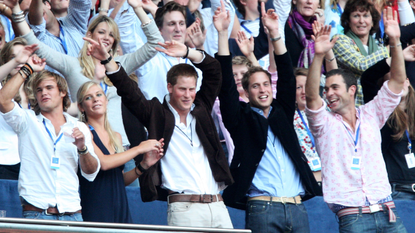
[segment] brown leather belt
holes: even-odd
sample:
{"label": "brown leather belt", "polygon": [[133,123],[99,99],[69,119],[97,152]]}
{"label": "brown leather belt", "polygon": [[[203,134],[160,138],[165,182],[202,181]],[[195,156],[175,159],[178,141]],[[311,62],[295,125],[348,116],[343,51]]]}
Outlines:
{"label": "brown leather belt", "polygon": [[223,201],[221,194],[214,195],[208,194],[174,194],[168,196],[168,203],[180,202],[184,202],[203,203],[209,203]]}
{"label": "brown leather belt", "polygon": [[79,210],[75,212],[69,212],[59,213],[58,209],[55,207],[49,207],[47,210],[41,209],[29,204],[25,204],[24,206],[23,204],[23,211],[32,211],[41,212],[45,212],[45,214],[50,215],[72,215],[76,213],[80,213],[83,211]]}
{"label": "brown leather belt", "polygon": [[301,198],[300,196],[290,197],[281,197],[263,196],[259,196],[255,197],[251,197],[247,199],[250,201],[255,200],[266,201],[283,203],[300,204],[301,202]]}

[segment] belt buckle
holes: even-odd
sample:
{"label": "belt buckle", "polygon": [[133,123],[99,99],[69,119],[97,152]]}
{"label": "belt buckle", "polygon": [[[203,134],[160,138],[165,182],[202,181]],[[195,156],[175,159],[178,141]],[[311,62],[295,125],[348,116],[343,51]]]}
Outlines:
{"label": "belt buckle", "polygon": [[213,201],[213,197],[214,196],[210,195],[210,201],[208,197],[206,201],[205,198],[205,196],[210,194],[201,194],[202,198],[202,203],[212,203]]}
{"label": "belt buckle", "polygon": [[379,204],[373,204],[375,205],[370,205],[369,208],[371,213],[379,212],[380,210]]}
{"label": "belt buckle", "polygon": [[411,185],[412,191],[413,192],[415,192],[415,183]]}
{"label": "belt buckle", "polygon": [[286,203],[286,199],[283,198],[285,197],[280,197],[280,199],[281,203],[285,204]]}

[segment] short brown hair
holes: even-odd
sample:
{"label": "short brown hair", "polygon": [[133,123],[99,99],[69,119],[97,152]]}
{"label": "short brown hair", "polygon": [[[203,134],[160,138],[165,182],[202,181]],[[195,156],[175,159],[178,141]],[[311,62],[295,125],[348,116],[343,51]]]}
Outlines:
{"label": "short brown hair", "polygon": [[306,76],[307,78],[309,70],[306,68],[298,67],[300,68],[295,68],[294,71],[294,75],[295,77],[300,76]]}
{"label": "short brown hair", "polygon": [[232,65],[244,65],[248,67],[249,69],[252,65],[252,62],[244,56],[236,56],[232,58]]}
{"label": "short brown hair", "polygon": [[267,71],[262,68],[263,67],[257,66],[252,66],[254,67],[250,67],[246,73],[244,74],[241,82],[242,82],[243,89],[246,91],[248,91],[249,86],[250,82],[250,77],[254,74],[260,72],[261,72],[265,73],[268,77],[271,85],[272,81],[271,80],[271,74]]}
{"label": "short brown hair", "polygon": [[373,26],[369,32],[369,35],[375,34],[379,27],[379,22],[381,17],[379,13],[373,4],[367,0],[350,0],[346,2],[345,8],[343,13],[341,16],[341,24],[344,29],[344,33],[347,33],[350,29],[350,16],[352,12],[357,11],[362,12],[367,11],[371,14],[372,18],[372,22]]}
{"label": "short brown hair", "polygon": [[173,1],[171,1],[161,7],[157,9],[155,16],[155,22],[158,28],[160,29],[163,27],[164,15],[173,11],[178,11],[183,14],[185,21],[186,19],[186,8],[183,6]]}
{"label": "short brown hair", "polygon": [[[56,73],[45,70],[35,74],[31,79],[32,83],[31,88],[33,92],[34,93],[35,93],[37,88],[41,82],[45,80],[45,79],[52,78],[56,81],[59,91],[66,94],[63,99],[63,111],[64,109],[65,113],[70,106],[71,102],[68,95],[68,86],[66,81],[63,77]],[[33,103],[31,103],[36,114],[39,114],[41,111],[36,98],[34,98]]]}
{"label": "short brown hair", "polygon": [[174,66],[167,72],[167,83],[169,83],[174,86],[177,82],[178,77],[184,76],[189,77],[194,77],[197,81],[198,75],[194,67],[190,65],[186,64],[178,64]]}

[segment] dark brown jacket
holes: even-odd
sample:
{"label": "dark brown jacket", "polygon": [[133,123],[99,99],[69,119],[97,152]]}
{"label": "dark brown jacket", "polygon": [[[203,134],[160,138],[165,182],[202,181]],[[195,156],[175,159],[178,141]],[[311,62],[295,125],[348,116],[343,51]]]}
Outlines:
{"label": "dark brown jacket", "polygon": [[[199,64],[193,64],[203,72],[203,78],[201,88],[197,93],[194,102],[195,106],[191,113],[196,118],[196,132],[207,156],[214,179],[218,182],[225,182],[226,185],[231,185],[233,181],[224,152],[221,146],[214,122],[211,117],[211,113],[214,102],[219,92],[222,78],[220,65],[218,61],[205,53],[205,59]],[[158,99],[147,100],[142,93],[135,82],[131,80],[122,68],[114,74],[107,75],[117,89],[118,95],[122,97],[122,102],[138,119],[148,129],[148,139],[159,139],[164,138],[164,150],[166,153],[175,125],[175,119],[166,102],[160,103]],[[158,162],[140,177],[140,183],[142,200],[145,202],[157,200],[166,200],[167,192],[160,188],[161,182],[161,175],[160,162]]]}

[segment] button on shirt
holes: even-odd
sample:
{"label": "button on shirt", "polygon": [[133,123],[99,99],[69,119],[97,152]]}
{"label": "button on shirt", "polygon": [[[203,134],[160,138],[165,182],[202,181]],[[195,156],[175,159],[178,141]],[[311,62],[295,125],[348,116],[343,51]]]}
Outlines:
{"label": "button on shirt", "polygon": [[164,157],[161,159],[162,183],[163,188],[176,192],[190,194],[217,194],[226,187],[223,182],[217,183],[212,174],[208,160],[196,131],[196,120],[189,112],[186,118],[186,125],[180,122],[180,117],[175,109],[169,103],[170,100],[169,95],[166,95],[165,100],[168,104],[169,108],[175,117],[175,127],[167,150]]}
{"label": "button on shirt", "polygon": [[[60,159],[60,169],[51,169],[51,159],[54,154],[54,143],[62,132],[57,135],[51,121],[44,117],[42,114],[36,115],[34,111],[20,108],[16,103],[15,106],[9,113],[1,114],[17,134],[19,139],[19,149],[21,161],[21,166],[18,185],[19,195],[24,198],[27,202],[41,209],[46,209],[49,207],[57,207],[60,213],[67,212],[74,212],[81,209],[79,193],[78,194],[79,184],[77,175],[79,159],[76,146],[73,143],[65,142],[64,135],[56,144],[56,150],[55,155]],[[85,137],[85,143],[91,155],[98,160],[98,169],[92,174],[86,174],[81,170],[82,175],[89,181],[93,181],[100,170],[100,164],[96,155],[93,150],[93,146],[91,142],[91,133],[85,124],[72,117],[65,112],[66,124],[71,124],[79,128]],[[52,133],[53,142],[51,138],[45,127]]]}
{"label": "button on shirt", "polygon": [[[401,94],[395,94],[389,90],[386,81],[378,94],[372,101],[356,109],[357,115],[356,128],[354,132],[339,114],[328,112],[324,100],[321,108],[314,111],[306,108],[306,113],[308,118],[310,129],[316,141],[316,147],[321,158],[322,168],[323,187],[324,201],[330,204],[337,204],[345,206],[364,206],[367,198],[369,204],[374,204],[390,195],[391,189],[388,179],[386,168],[382,155],[380,130],[386,122],[388,118],[400,101]],[[360,159],[360,169],[351,169],[353,156]],[[357,129],[360,124],[357,147],[357,152],[355,152],[355,142]]]}
{"label": "button on shirt", "polygon": [[[283,147],[279,139],[273,133],[270,126],[268,125],[267,142],[265,151],[255,173],[250,190],[248,192],[248,196],[252,197],[259,196],[293,197],[305,193],[304,189],[300,180],[299,174],[296,169],[291,159]],[[255,107],[251,107],[254,111],[263,116],[263,111]],[[272,109],[271,106],[269,113]]]}

